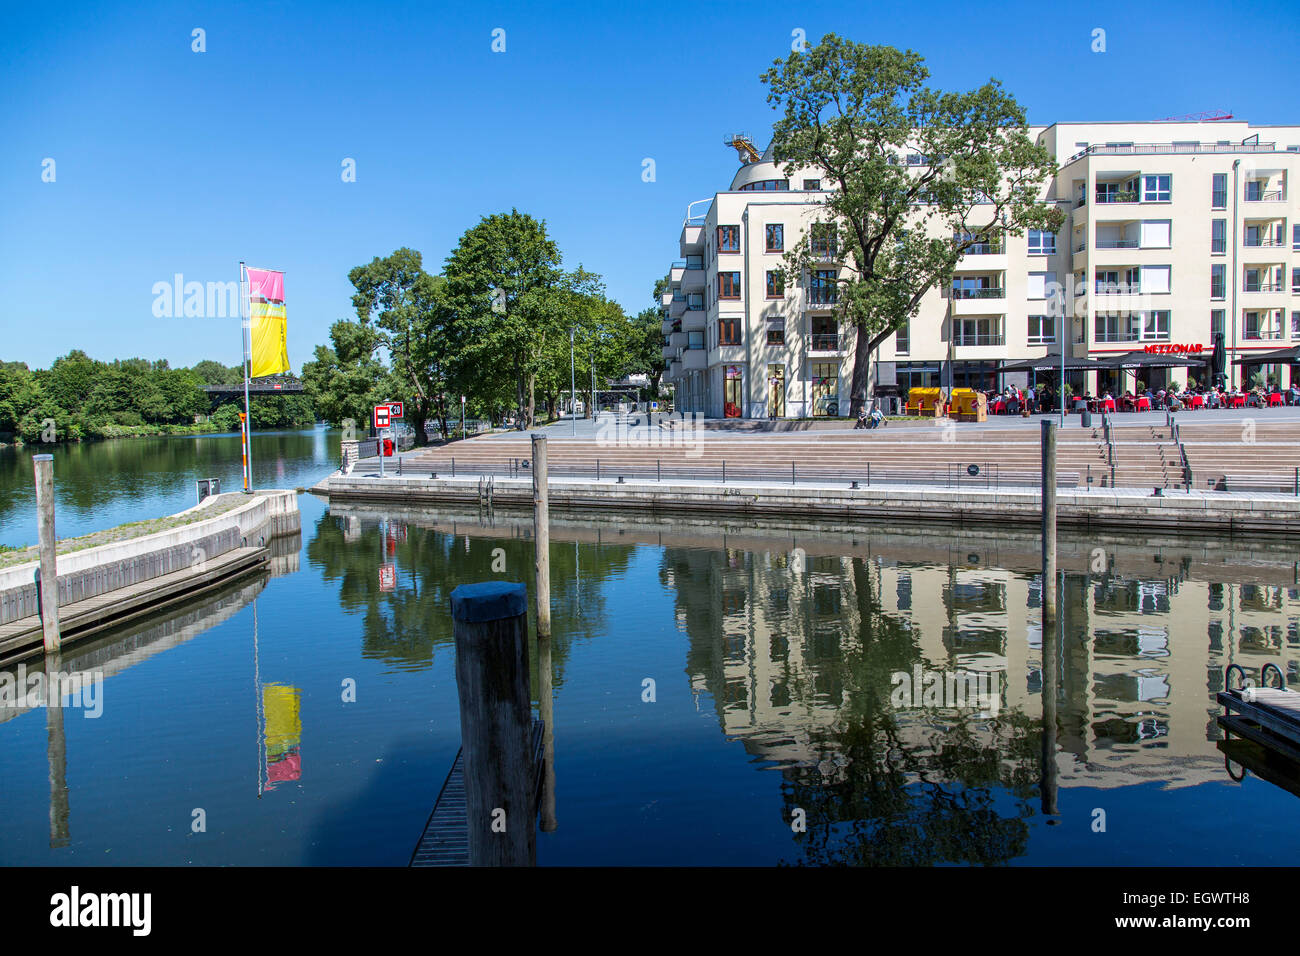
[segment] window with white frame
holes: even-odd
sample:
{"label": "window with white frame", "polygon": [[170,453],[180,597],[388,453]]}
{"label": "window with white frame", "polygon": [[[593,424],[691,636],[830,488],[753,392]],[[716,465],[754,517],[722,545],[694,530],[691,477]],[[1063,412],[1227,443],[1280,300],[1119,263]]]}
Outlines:
{"label": "window with white frame", "polygon": [[1243,338],[1247,340],[1272,340],[1282,338],[1282,328],[1283,314],[1282,310],[1246,310],[1243,316]]}
{"label": "window with white frame", "polygon": [[1141,223],[1140,227],[1139,244],[1141,248],[1171,248],[1171,220],[1146,220]]}
{"label": "window with white frame", "polygon": [[1028,324],[1027,345],[1045,345],[1054,344],[1056,340],[1055,327],[1055,318],[1051,316],[1039,315],[1029,315]]}
{"label": "window with white frame", "polygon": [[1300,311],[1291,311],[1290,337],[1293,339],[1300,339]]}
{"label": "window with white frame", "polygon": [[1171,290],[1171,267],[1167,265],[1140,266],[1139,291],[1144,294],[1168,294]]}
{"label": "window with white frame", "polygon": [[1142,340],[1169,340],[1170,318],[1170,312],[1166,310],[1156,310],[1142,313]]}
{"label": "window with white frame", "polygon": [[1143,202],[1171,202],[1171,176],[1167,174],[1143,175]]}
{"label": "window with white frame", "polygon": [[1218,309],[1216,310],[1211,310],[1210,331],[1211,341],[1215,335],[1221,334],[1225,334],[1225,310]]}
{"label": "window with white frame", "polygon": [[1211,253],[1215,255],[1221,255],[1226,254],[1226,219],[1212,219],[1211,242]]}
{"label": "window with white frame", "polygon": [[1056,272],[1030,272],[1028,276],[1026,298],[1032,300],[1041,300],[1048,298],[1048,291],[1056,284]]}
{"label": "window with white frame", "polygon": [[1056,254],[1056,234],[1052,232],[1030,229],[1028,233],[1028,255],[1039,255]]}

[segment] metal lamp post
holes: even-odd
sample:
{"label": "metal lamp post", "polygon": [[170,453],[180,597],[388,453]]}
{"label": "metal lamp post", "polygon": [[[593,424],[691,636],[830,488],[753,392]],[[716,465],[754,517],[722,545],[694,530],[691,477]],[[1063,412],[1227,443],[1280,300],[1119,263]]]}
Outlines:
{"label": "metal lamp post", "polygon": [[576,371],[574,345],[575,345],[575,329],[571,325],[570,332],[571,372],[571,382],[570,409],[572,429],[572,435],[576,438]]}

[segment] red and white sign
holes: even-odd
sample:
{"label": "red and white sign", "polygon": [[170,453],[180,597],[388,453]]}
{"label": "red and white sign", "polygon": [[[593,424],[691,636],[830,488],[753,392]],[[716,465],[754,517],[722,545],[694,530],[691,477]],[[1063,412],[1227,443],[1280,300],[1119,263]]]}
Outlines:
{"label": "red and white sign", "polygon": [[1204,351],[1206,347],[1201,344],[1150,344],[1144,347],[1145,353],[1160,354],[1177,354],[1200,353]]}
{"label": "red and white sign", "polygon": [[389,404],[382,404],[374,406],[374,416],[373,421],[375,429],[384,429],[390,427],[390,419],[391,413]]}
{"label": "red and white sign", "polygon": [[379,587],[381,591],[391,591],[395,590],[396,582],[396,573],[395,564],[390,563],[379,566]]}
{"label": "red and white sign", "polygon": [[388,406],[390,413],[390,419],[396,420],[404,417],[404,402],[391,402]]}

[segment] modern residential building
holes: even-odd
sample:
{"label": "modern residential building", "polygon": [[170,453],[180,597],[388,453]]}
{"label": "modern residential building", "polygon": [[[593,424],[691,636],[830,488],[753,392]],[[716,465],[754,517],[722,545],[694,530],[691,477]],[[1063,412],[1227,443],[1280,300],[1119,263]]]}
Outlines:
{"label": "modern residential building", "polygon": [[[1026,383],[1027,373],[999,373],[1003,363],[1060,354],[1096,358],[1145,349],[1210,356],[1214,332],[1223,332],[1231,381],[1246,381],[1234,360],[1300,343],[1300,198],[1294,184],[1300,169],[1300,126],[1263,126],[1229,119],[1203,122],[1063,123],[1029,128],[1030,135],[1053,154],[1060,169],[1041,197],[1067,213],[1061,232],[1029,234],[971,248],[959,266],[951,287],[929,291],[915,320],[884,342],[870,358],[870,386],[994,387]],[[836,277],[845,264],[836,233],[818,220],[825,181],[817,169],[788,174],[775,163],[768,151],[738,149],[743,159],[728,190],[689,205],[679,239],[681,260],[673,263],[662,299],[668,383],[675,386],[677,408],[714,417],[785,418],[846,415],[849,404],[856,331],[836,324]],[[792,243],[808,243],[818,260],[793,288],[784,287],[778,271]],[[1090,372],[1071,375],[1075,388],[1133,387],[1134,376]],[[1151,387],[1186,379],[1188,371],[1174,368],[1141,373]],[[1291,380],[1288,365],[1261,369],[1284,386]],[[928,158],[910,153],[899,161],[920,167]]]}

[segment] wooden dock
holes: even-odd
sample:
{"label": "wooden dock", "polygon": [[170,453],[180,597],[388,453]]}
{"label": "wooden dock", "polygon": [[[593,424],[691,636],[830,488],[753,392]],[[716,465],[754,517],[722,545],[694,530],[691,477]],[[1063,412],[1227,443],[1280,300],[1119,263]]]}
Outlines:
{"label": "wooden dock", "polygon": [[1218,724],[1227,732],[1265,748],[1269,751],[1300,764],[1300,692],[1263,688],[1243,688],[1222,691],[1217,694],[1217,700],[1225,709],[1225,713],[1217,718]]}
{"label": "wooden dock", "polygon": [[[238,548],[207,560],[201,564],[110,591],[88,599],[59,606],[59,619],[64,645],[169,606],[215,589],[238,577],[267,568],[270,558],[270,549],[264,546]],[[42,624],[38,616],[30,616],[0,626],[0,666],[40,653],[43,648]]]}
{"label": "wooden dock", "polygon": [[[463,751],[458,749],[450,771],[445,779],[423,833],[412,855],[409,866],[415,868],[469,866],[469,850],[467,828],[467,810],[464,773]],[[542,778],[543,732],[544,726],[542,720],[534,719],[531,730],[531,748],[533,755],[534,791],[534,819],[539,801]]]}

